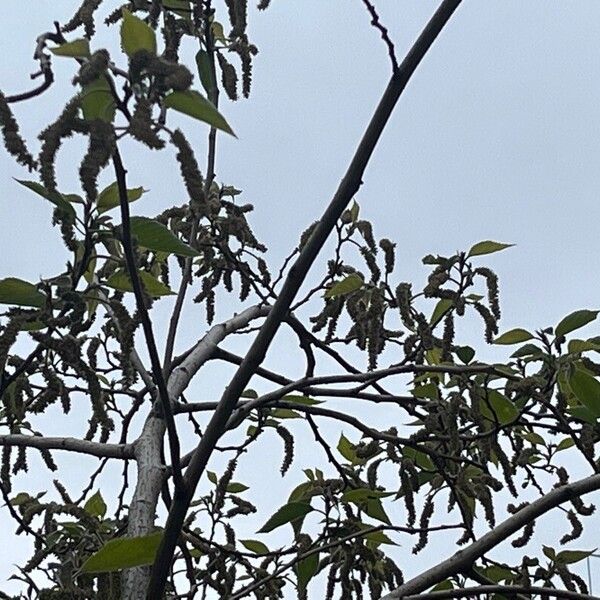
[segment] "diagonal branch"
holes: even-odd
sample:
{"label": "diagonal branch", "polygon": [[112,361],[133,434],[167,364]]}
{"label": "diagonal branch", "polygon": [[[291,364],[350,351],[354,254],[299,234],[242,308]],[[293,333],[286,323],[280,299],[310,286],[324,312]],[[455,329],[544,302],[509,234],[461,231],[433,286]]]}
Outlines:
{"label": "diagonal branch", "polygon": [[179,440],[172,411],[170,399],[159,358],[150,318],[146,305],[143,288],[139,277],[131,237],[129,206],[126,182],[126,172],[118,149],[116,146],[113,155],[113,161],[117,182],[122,220],[122,241],[127,267],[136,299],[136,306],[140,314],[148,351],[151,363],[153,376],[157,389],[168,434],[168,440],[173,468],[173,474],[176,491],[183,487],[183,480],[179,464],[180,454]]}
{"label": "diagonal branch", "polygon": [[393,110],[407,84],[428,50],[460,4],[462,0],[443,0],[400,66],[393,74],[348,168],[334,196],[315,229],[290,270],[283,285],[279,296],[236,373],[225,390],[218,407],[215,411],[193,456],[185,476],[185,497],[175,498],[171,507],[163,536],[151,574],[148,596],[154,598],[162,596],[179,535],[197,484],[216,445],[225,428],[241,394],[252,376],[263,361],[269,347],[317,256],[343,212],[360,187],[365,170]]}
{"label": "diagonal branch", "polygon": [[469,568],[489,551],[496,547],[527,524],[531,522],[553,509],[570,500],[600,489],[600,475],[596,474],[553,490],[525,507],[464,549],[437,565],[425,571],[384,597],[383,600],[404,599],[408,596],[416,596],[447,578],[457,574]]}
{"label": "diagonal branch", "polygon": [[132,444],[121,444],[99,443],[91,441],[67,437],[47,437],[18,434],[8,434],[6,435],[0,435],[0,446],[28,447],[32,448],[52,450],[62,450],[85,454],[102,458],[131,459],[134,455],[134,448]]}
{"label": "diagonal branch", "polygon": [[445,590],[409,596],[405,596],[403,600],[445,600],[457,598],[471,598],[475,596],[498,594],[508,597],[513,597],[517,594],[526,594],[527,599],[538,595],[542,598],[549,597],[554,597],[560,600],[600,600],[600,597],[567,590],[536,586],[500,585],[484,585],[477,587],[461,588],[450,590]]}

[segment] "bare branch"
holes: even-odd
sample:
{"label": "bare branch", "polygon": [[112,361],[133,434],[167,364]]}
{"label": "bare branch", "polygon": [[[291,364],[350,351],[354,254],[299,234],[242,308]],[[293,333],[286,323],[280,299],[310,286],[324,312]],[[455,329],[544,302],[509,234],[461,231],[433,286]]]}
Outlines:
{"label": "bare branch", "polygon": [[131,459],[134,455],[134,448],[133,444],[119,444],[101,443],[67,437],[50,437],[34,436],[18,434],[8,434],[6,435],[0,435],[0,446],[28,447],[32,448],[52,450],[62,450],[85,454],[101,458]]}
{"label": "bare branch", "polygon": [[524,508],[509,518],[464,549],[456,553],[448,559],[425,571],[384,597],[383,600],[389,600],[402,599],[419,594],[447,578],[457,574],[470,567],[487,552],[496,547],[527,524],[567,501],[600,489],[600,475],[596,474],[553,490]]}
{"label": "bare branch", "polygon": [[486,585],[482,586],[440,591],[408,596],[404,596],[402,600],[443,600],[457,598],[470,598],[474,596],[481,596],[489,594],[501,594],[508,597],[517,594],[527,594],[528,599],[537,594],[541,597],[554,597],[567,600],[600,600],[600,597],[559,589],[554,589],[546,587],[527,586],[495,585]]}

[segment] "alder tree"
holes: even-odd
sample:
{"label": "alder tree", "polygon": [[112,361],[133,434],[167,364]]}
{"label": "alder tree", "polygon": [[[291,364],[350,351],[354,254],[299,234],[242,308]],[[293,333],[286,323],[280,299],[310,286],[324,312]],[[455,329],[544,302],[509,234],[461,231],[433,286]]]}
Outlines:
{"label": "alder tree", "polygon": [[[335,194],[316,222],[302,225],[284,263],[271,265],[251,226],[252,205],[232,182],[220,183],[217,140],[236,129],[227,119],[228,102],[249,97],[258,50],[247,27],[248,0],[133,0],[116,8],[101,0],[85,0],[67,23],[56,23],[35,40],[35,87],[22,93],[0,92],[0,126],[5,148],[24,169],[14,169],[18,183],[54,206],[51,226],[64,242],[64,271],[36,282],[13,276],[0,280],[0,420],[2,524],[4,544],[19,536],[30,543],[31,557],[13,571],[24,599],[259,598],[591,598],[579,567],[594,550],[576,544],[585,527],[599,526],[587,494],[600,489],[600,468],[594,445],[600,440],[600,337],[583,338],[578,330],[596,319],[599,311],[578,309],[550,328],[501,330],[497,275],[485,265],[486,256],[510,245],[487,239],[451,256],[427,255],[422,261],[431,271],[425,282],[409,283],[397,276],[394,240],[377,238],[368,200],[356,202],[364,171],[404,88],[445,27],[460,27],[460,0],[443,0],[402,61],[373,1],[361,1],[390,61],[391,77],[361,140]],[[164,174],[181,193],[178,203],[151,217],[142,216],[144,189],[128,182],[127,167],[133,142],[144,152],[164,152]],[[24,140],[12,110],[17,102],[35,111],[54,82],[54,61],[72,65],[72,84],[64,84],[64,105],[35,140]],[[266,454],[280,453],[280,473],[289,488],[275,512],[251,501],[243,473]],[[78,162],[80,190],[59,190],[56,161],[64,141],[74,136],[86,138],[87,148]],[[298,342],[301,378],[269,369],[263,361],[275,337],[286,331]],[[455,325],[462,319],[477,319],[483,346],[493,343],[504,362],[489,364],[455,335]],[[86,489],[68,489],[59,462],[65,452],[80,455],[90,474]],[[57,410],[88,422],[78,436],[49,437],[43,427]],[[219,399],[201,397],[201,389],[221,362],[233,372]],[[540,546],[533,536],[537,522],[550,519],[562,529],[553,546]],[[205,128],[207,142],[200,152],[172,121]],[[98,487],[99,474],[116,463],[123,478],[111,490]],[[116,38],[111,52],[96,45],[95,29],[104,27]],[[54,471],[54,489],[38,489],[35,470]],[[435,543],[437,560],[424,565],[418,553]],[[179,343],[183,329],[199,332],[190,348]],[[254,522],[254,537],[239,537],[240,521]],[[389,425],[382,430],[368,421],[374,414],[384,414]],[[588,476],[572,481],[569,464]],[[316,260],[327,239],[328,260]],[[191,62],[181,47],[195,47]],[[218,318],[224,306],[233,308],[227,318]],[[269,10],[269,0],[259,0],[258,9]],[[238,352],[226,344],[234,335]]]}

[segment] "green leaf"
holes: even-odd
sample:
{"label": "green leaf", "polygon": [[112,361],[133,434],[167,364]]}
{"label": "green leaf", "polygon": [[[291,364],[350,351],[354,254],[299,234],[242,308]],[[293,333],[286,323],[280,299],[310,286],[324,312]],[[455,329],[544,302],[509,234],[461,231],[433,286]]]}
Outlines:
{"label": "green leaf", "polygon": [[248,550],[257,554],[266,554],[269,552],[269,548],[262,542],[257,540],[246,539],[248,540],[240,540],[240,543]]}
{"label": "green leaf", "polygon": [[205,50],[199,50],[196,54],[196,63],[201,83],[208,95],[214,86],[213,81],[211,63],[209,55]]}
{"label": "green leaf", "polygon": [[513,244],[507,244],[488,240],[477,243],[472,246],[467,255],[467,258],[475,256],[491,254],[515,245]]}
{"label": "green leaf", "polygon": [[144,217],[131,217],[131,233],[136,236],[139,245],[153,251],[158,251],[176,254],[180,256],[186,256],[195,257],[200,256],[200,253],[189,246],[176,237],[165,225],[154,220]]}
{"label": "green leaf", "polygon": [[10,500],[10,505],[13,506],[19,506],[25,504],[29,502],[34,499],[27,493],[25,492],[21,492],[17,494],[16,495],[16,496],[11,499]]}
{"label": "green leaf", "polygon": [[377,520],[385,523],[391,526],[391,522],[385,511],[381,502],[379,499],[369,499],[363,508],[364,512],[369,516]]}
{"label": "green leaf", "polygon": [[392,496],[396,492],[384,492],[367,488],[357,488],[345,492],[342,496],[342,500],[355,503],[356,504],[364,503],[370,499],[374,499]]}
{"label": "green leaf", "polygon": [[533,355],[538,355],[543,354],[542,349],[537,346],[533,344],[526,344],[515,351],[510,357],[516,358]]}
{"label": "green leaf", "polygon": [[342,280],[335,282],[332,286],[328,288],[325,294],[325,298],[331,298],[351,293],[361,289],[364,284],[363,280],[357,273],[352,273]]}
{"label": "green leaf", "polygon": [[434,471],[435,467],[430,457],[425,453],[410,447],[404,447],[401,452],[404,457],[412,459],[415,464],[422,469],[429,471]]}
{"label": "green leaf", "polygon": [[258,398],[258,394],[255,390],[251,389],[245,389],[240,396],[242,398],[250,398],[254,399]]}
{"label": "green leaf", "polygon": [[116,111],[116,106],[109,83],[106,76],[102,76],[83,87],[80,93],[81,107],[83,114],[85,120],[90,121],[98,119],[111,123],[114,119]]}
{"label": "green leaf", "polygon": [[591,410],[584,406],[579,406],[568,407],[566,411],[574,417],[590,424],[595,425],[597,421],[597,417]]}
{"label": "green leaf", "polygon": [[171,10],[176,14],[186,20],[191,20],[191,14],[190,5],[188,0],[163,0],[162,4],[165,9]]}
{"label": "green leaf", "polygon": [[[152,297],[159,297],[167,295],[173,295],[174,293],[170,288],[145,271],[139,270],[138,275],[147,293]],[[120,291],[133,292],[133,287],[128,273],[123,269],[118,269],[106,282],[107,286]]]}
{"label": "green leaf", "polygon": [[504,333],[497,338],[492,342],[495,344],[504,345],[508,345],[520,343],[533,339],[533,335],[525,329],[515,328]]}
{"label": "green leaf", "polygon": [[556,452],[566,450],[574,446],[575,444],[574,440],[569,437],[562,439],[559,443],[556,448]]}
{"label": "green leaf", "polygon": [[431,324],[437,324],[446,313],[451,309],[453,305],[453,301],[451,299],[443,298],[438,301],[432,315],[430,321]]}
{"label": "green leaf", "polygon": [[84,57],[86,58],[90,56],[89,39],[81,38],[73,41],[62,44],[54,48],[50,48],[50,50],[54,55],[59,56],[74,57],[79,58]]}
{"label": "green leaf", "polygon": [[494,583],[498,583],[502,581],[511,580],[517,575],[509,569],[496,565],[492,565],[482,570],[483,574],[489,579],[491,579]]}
{"label": "green leaf", "polygon": [[228,40],[224,33],[223,25],[219,21],[214,21],[211,25],[212,32],[215,39],[219,41],[223,41],[224,42]]}
{"label": "green leaf", "polygon": [[417,398],[434,400],[438,399],[439,394],[437,386],[433,383],[426,383],[428,384],[421,385],[414,388],[412,394]]}
{"label": "green leaf", "polygon": [[226,491],[229,493],[233,493],[235,494],[240,493],[249,489],[249,487],[239,482],[231,482],[227,487]]}
{"label": "green leaf", "polygon": [[542,549],[544,555],[552,561],[554,561],[556,557],[556,552],[554,548],[547,546],[543,546]]}
{"label": "green leaf", "polygon": [[164,100],[164,106],[176,110],[210,125],[210,126],[235,136],[233,131],[225,119],[212,103],[197,91],[188,90],[186,91],[175,91],[166,96]]}
{"label": "green leaf", "polygon": [[291,502],[281,507],[265,524],[257,533],[267,533],[281,526],[295,521],[304,517],[314,509],[309,504],[301,502]]}
{"label": "green leaf", "polygon": [[121,538],[110,540],[99,550],[90,556],[81,567],[82,573],[97,573],[117,571],[123,569],[153,564],[163,533],[159,532],[150,535],[130,538]]}
{"label": "green leaf", "polygon": [[361,536],[373,545],[377,546],[381,544],[392,545],[396,546],[397,544],[392,540],[382,531],[374,531]]}
{"label": "green leaf", "polygon": [[524,439],[535,445],[539,445],[546,446],[546,442],[542,436],[534,432],[529,432],[522,435],[523,439]]}
{"label": "green leaf", "polygon": [[[96,202],[96,207],[99,214],[106,212],[120,205],[118,185],[117,182],[113,182],[99,193]],[[127,194],[128,202],[131,203],[137,200],[147,191],[142,187],[132,188],[127,190]]]}
{"label": "green leaf", "polygon": [[557,563],[566,564],[572,564],[580,561],[592,555],[597,550],[595,549],[590,551],[574,550],[565,550],[558,553],[555,560]]}
{"label": "green leaf", "polygon": [[294,403],[309,406],[320,404],[323,402],[303,395],[287,395],[280,399],[281,401]]}
{"label": "green leaf", "polygon": [[50,192],[38,182],[14,179],[20,184],[48,200],[63,211],[75,217],[75,210],[71,204],[63,197],[63,195],[57,192]]}
{"label": "green leaf", "polygon": [[301,415],[297,412],[293,410],[289,409],[281,408],[277,408],[271,410],[269,414],[273,417],[281,419],[288,419],[301,418]]}
{"label": "green leaf", "polygon": [[90,497],[87,501],[84,506],[84,510],[93,516],[102,519],[106,513],[107,507],[99,490],[97,492]]}
{"label": "green leaf", "polygon": [[298,584],[298,588],[300,591],[305,590],[310,581],[318,571],[319,561],[319,554],[315,552],[307,557],[298,562],[295,568]]}
{"label": "green leaf", "polygon": [[36,286],[26,281],[13,277],[0,280],[0,304],[4,304],[40,308],[44,305],[46,296],[39,291]]}
{"label": "green leaf", "polygon": [[564,336],[564,335],[582,327],[596,319],[600,311],[584,310],[575,311],[560,321],[555,330],[556,337]]}
{"label": "green leaf", "polygon": [[214,484],[217,484],[218,480],[217,474],[211,471],[207,471],[207,476],[209,480],[210,481]]}
{"label": "green leaf", "polygon": [[569,341],[568,346],[568,353],[573,354],[580,353],[588,351],[600,351],[600,344],[597,343],[590,340],[581,340],[575,339]]}
{"label": "green leaf", "polygon": [[342,433],[338,442],[337,448],[341,455],[352,464],[364,464],[366,461],[366,459],[358,458],[356,454],[356,450],[354,445],[347,439],[343,433]]}
{"label": "green leaf", "polygon": [[443,591],[455,589],[454,588],[452,581],[448,579],[445,580],[439,583],[432,588],[431,588],[430,592]]}
{"label": "green leaf", "polygon": [[514,421],[519,415],[519,411],[512,401],[498,391],[491,389],[487,391],[487,403],[482,401],[481,408],[481,413],[490,420],[495,422],[497,420],[499,424],[504,425]]}
{"label": "green leaf", "polygon": [[594,377],[579,369],[575,369],[569,379],[569,384],[573,393],[582,405],[588,409],[596,417],[600,417],[600,382]]}
{"label": "green leaf", "polygon": [[121,27],[121,48],[130,58],[137,50],[147,50],[155,54],[157,50],[156,37],[154,30],[142,20],[134,15],[127,9],[123,9],[122,12],[123,19]]}
{"label": "green leaf", "polygon": [[472,359],[473,359],[475,355],[475,351],[472,347],[468,346],[455,346],[455,352],[459,359],[465,364],[469,364]]}

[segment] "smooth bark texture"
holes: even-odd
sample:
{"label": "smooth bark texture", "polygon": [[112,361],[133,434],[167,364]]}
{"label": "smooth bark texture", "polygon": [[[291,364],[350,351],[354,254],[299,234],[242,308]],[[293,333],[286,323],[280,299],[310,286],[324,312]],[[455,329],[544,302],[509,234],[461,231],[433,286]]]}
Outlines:
{"label": "smooth bark texture", "polygon": [[174,498],[165,529],[165,533],[154,564],[146,598],[161,598],[163,593],[180,531],[199,480],[219,438],[224,430],[243,390],[264,359],[267,351],[278,329],[285,318],[298,291],[317,256],[341,215],[360,187],[365,169],[400,96],[417,67],[443,28],[460,4],[462,0],[444,0],[427,25],[399,67],[393,74],[389,83],[346,172],[333,198],[287,276],[278,298],[241,364],[224,393],[210,421],[185,473],[183,494]]}
{"label": "smooth bark texture", "polygon": [[18,434],[8,434],[6,435],[0,435],[0,446],[28,447],[32,448],[52,450],[63,450],[103,458],[129,459],[134,457],[134,446],[131,444],[118,444],[102,443],[67,437],[47,437]]}
{"label": "smooth bark texture", "polygon": [[543,496],[518,512],[487,533],[478,540],[439,564],[425,571],[384,597],[383,600],[393,600],[402,599],[419,594],[441,582],[447,578],[469,569],[476,561],[529,523],[570,499],[581,496],[600,489],[600,474],[596,474],[556,489]]}
{"label": "smooth bark texture", "polygon": [[[149,534],[153,529],[156,515],[156,508],[161,488],[167,471],[162,461],[161,453],[165,431],[165,421],[152,414],[147,420],[140,436],[135,443],[135,457],[137,469],[137,479],[129,514],[128,536],[132,537]],[[253,320],[268,314],[268,307],[253,306],[223,323],[213,326],[208,332],[192,349],[181,364],[173,370],[168,380],[167,389],[171,403],[178,399],[198,371],[212,356],[217,345],[231,333],[246,326]],[[146,592],[149,572],[148,568],[125,569],[123,576],[123,600],[138,600],[144,597]]]}

